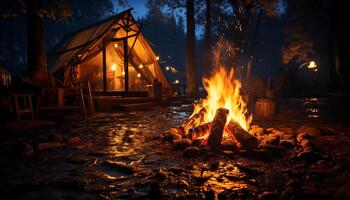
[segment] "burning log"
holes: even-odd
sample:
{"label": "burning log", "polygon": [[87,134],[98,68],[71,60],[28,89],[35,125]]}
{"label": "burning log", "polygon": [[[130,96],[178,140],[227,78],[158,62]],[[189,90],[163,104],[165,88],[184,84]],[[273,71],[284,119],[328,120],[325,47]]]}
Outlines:
{"label": "burning log", "polygon": [[242,128],[241,127],[240,125],[235,122],[231,120],[226,126],[225,129],[226,132],[233,135],[243,148],[248,149],[253,149],[257,147],[258,145],[258,139],[252,135],[250,134]]}
{"label": "burning log", "polygon": [[198,122],[196,123],[203,121],[203,119],[205,115],[207,112],[208,111],[204,108],[202,108],[199,112],[194,115],[186,120],[181,126],[185,131],[186,136],[188,134],[188,130],[193,127],[197,126],[198,125],[194,123]]}
{"label": "burning log", "polygon": [[208,145],[211,147],[219,147],[221,143],[223,135],[223,131],[226,123],[227,117],[229,113],[229,110],[224,108],[220,108],[216,110],[215,116],[212,122],[212,123],[208,139]]}
{"label": "burning log", "polygon": [[209,133],[211,126],[212,122],[209,122],[198,126],[194,128],[189,129],[189,135],[191,140],[204,136]]}

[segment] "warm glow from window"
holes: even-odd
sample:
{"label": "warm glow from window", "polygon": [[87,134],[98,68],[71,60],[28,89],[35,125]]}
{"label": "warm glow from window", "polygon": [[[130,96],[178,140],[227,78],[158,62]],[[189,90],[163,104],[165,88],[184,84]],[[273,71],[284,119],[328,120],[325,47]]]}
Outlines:
{"label": "warm glow from window", "polygon": [[139,74],[138,72],[137,77],[140,78],[141,76],[140,72]]}
{"label": "warm glow from window", "polygon": [[122,73],[123,77],[125,74],[124,70]]}
{"label": "warm glow from window", "polygon": [[118,46],[117,42],[116,44],[115,42],[114,47],[117,48]]}
{"label": "warm glow from window", "polygon": [[143,67],[142,63],[141,65],[140,63],[139,68],[142,69]]}
{"label": "warm glow from window", "polygon": [[116,64],[112,64],[111,67],[111,71],[116,71]]}

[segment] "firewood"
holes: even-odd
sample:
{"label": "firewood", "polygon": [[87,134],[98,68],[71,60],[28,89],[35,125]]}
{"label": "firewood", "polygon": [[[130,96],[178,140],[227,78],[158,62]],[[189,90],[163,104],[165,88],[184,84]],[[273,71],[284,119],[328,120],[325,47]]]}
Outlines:
{"label": "firewood", "polygon": [[211,148],[212,147],[216,148],[220,146],[222,140],[224,128],[226,123],[227,117],[229,113],[229,110],[224,108],[220,108],[216,110],[215,116],[212,122],[212,123],[208,139],[208,144]]}
{"label": "firewood", "polygon": [[204,117],[207,112],[208,111],[204,108],[201,109],[201,110],[191,117],[186,120],[185,121],[180,127],[182,127],[185,131],[186,136],[188,134],[188,130],[193,127],[199,125],[195,123],[202,122]]}
{"label": "firewood", "polygon": [[211,122],[210,122],[203,124],[193,128],[189,129],[189,136],[191,140],[193,140],[200,137],[204,136],[209,133],[211,125]]}
{"label": "firewood", "polygon": [[169,131],[171,133],[177,134],[181,136],[184,136],[185,135],[184,131],[185,132],[183,128],[184,127],[179,127],[175,128],[170,128]]}
{"label": "firewood", "polygon": [[225,131],[234,136],[235,138],[240,144],[243,148],[248,149],[253,149],[257,147],[258,145],[258,139],[243,129],[239,124],[232,120],[226,125],[225,130]]}

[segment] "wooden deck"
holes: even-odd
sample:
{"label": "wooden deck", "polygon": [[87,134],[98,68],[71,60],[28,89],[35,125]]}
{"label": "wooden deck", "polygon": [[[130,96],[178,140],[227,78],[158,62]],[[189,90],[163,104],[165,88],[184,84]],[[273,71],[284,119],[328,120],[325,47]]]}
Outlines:
{"label": "wooden deck", "polygon": [[94,99],[95,107],[97,112],[114,112],[129,111],[148,110],[152,110],[154,105],[154,102],[150,99],[146,97],[131,97],[109,96],[95,96]]}

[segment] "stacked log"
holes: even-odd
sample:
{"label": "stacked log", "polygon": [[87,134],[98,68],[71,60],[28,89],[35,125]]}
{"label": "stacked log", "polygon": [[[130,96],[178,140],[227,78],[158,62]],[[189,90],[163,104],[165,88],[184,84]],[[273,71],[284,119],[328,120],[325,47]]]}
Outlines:
{"label": "stacked log", "polygon": [[193,128],[189,129],[189,135],[191,140],[193,140],[197,138],[202,137],[209,133],[211,126],[212,123],[210,122],[203,124]]}
{"label": "stacked log", "polygon": [[212,123],[208,139],[208,145],[213,148],[218,147],[222,144],[221,143],[223,135],[224,128],[226,123],[227,117],[229,113],[229,110],[224,108],[220,108],[216,110],[215,116],[212,122]]}
{"label": "stacked log", "polygon": [[204,117],[207,112],[208,111],[204,108],[201,109],[201,110],[191,117],[186,120],[181,126],[181,129],[182,127],[185,133],[183,134],[187,135],[189,131],[188,130],[199,125],[199,124],[196,123],[204,121]]}
{"label": "stacked log", "polygon": [[252,135],[250,134],[242,128],[241,127],[239,124],[232,120],[226,125],[225,130],[227,132],[233,135],[237,142],[238,141],[243,149],[253,149],[257,147],[258,145],[258,139]]}

